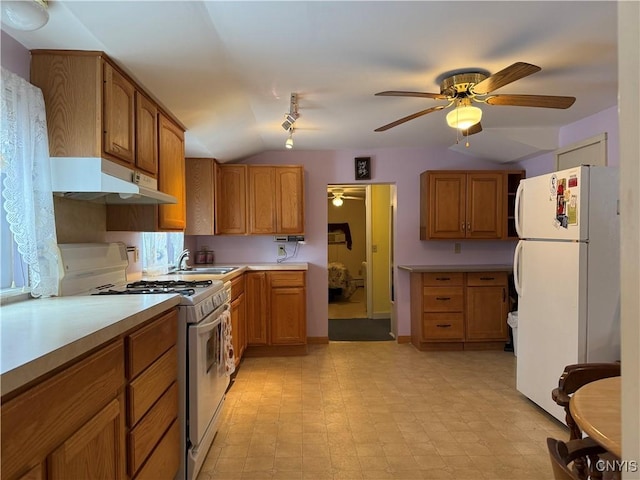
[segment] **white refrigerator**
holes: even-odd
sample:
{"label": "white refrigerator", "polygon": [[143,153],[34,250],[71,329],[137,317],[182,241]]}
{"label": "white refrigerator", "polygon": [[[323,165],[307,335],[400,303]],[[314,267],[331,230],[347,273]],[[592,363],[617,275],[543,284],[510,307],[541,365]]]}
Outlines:
{"label": "white refrigerator", "polygon": [[620,360],[620,274],[618,168],[582,166],[522,180],[516,193],[515,212],[516,229],[520,240],[514,253],[514,283],[518,294],[517,355],[517,390],[564,423],[565,411],[552,400],[551,395],[566,365],[587,362],[605,362]]}

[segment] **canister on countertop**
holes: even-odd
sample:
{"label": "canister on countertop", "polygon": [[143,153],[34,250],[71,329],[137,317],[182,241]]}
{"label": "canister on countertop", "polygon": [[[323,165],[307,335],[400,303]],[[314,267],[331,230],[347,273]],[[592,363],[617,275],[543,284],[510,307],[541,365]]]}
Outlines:
{"label": "canister on countertop", "polygon": [[197,251],[195,255],[195,263],[198,264],[205,264],[206,262],[206,251],[202,250],[198,251]]}

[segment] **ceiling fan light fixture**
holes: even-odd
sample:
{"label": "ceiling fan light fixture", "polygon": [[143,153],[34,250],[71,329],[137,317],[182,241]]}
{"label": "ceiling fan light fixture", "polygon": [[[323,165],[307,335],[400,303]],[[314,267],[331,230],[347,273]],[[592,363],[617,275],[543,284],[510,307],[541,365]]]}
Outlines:
{"label": "ceiling fan light fixture", "polygon": [[44,26],[49,21],[48,5],[46,0],[2,0],[1,7],[2,24],[14,29],[24,31],[34,31]]}
{"label": "ceiling fan light fixture", "polygon": [[338,207],[342,206],[344,202],[342,198],[340,197],[336,197],[332,199],[332,204],[337,207]]}
{"label": "ceiling fan light fixture", "polygon": [[465,130],[480,122],[482,117],[482,111],[480,108],[470,105],[460,105],[446,115],[446,119],[447,123],[451,128],[455,128],[461,130]]}

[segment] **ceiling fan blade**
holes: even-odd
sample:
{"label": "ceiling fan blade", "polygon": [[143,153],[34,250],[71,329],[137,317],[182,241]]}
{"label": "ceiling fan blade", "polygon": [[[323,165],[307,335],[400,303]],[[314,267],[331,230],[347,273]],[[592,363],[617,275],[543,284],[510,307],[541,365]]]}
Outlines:
{"label": "ceiling fan blade", "polygon": [[479,133],[482,131],[482,127],[480,122],[474,125],[473,125],[466,130],[463,130],[462,132],[464,136],[467,136]]}
{"label": "ceiling fan blade", "polygon": [[416,97],[422,98],[443,99],[449,98],[446,95],[433,93],[423,92],[418,92],[396,91],[382,91],[384,92],[379,92],[374,95],[377,96],[393,96]]}
{"label": "ceiling fan blade", "polygon": [[517,62],[483,80],[472,87],[473,92],[480,95],[488,93],[498,89],[508,84],[542,70],[538,66],[522,62]]}
{"label": "ceiling fan blade", "polygon": [[413,114],[400,119],[378,128],[373,131],[377,132],[382,132],[411,120],[435,111],[442,110],[446,106],[436,106]]}
{"label": "ceiling fan blade", "polygon": [[529,95],[496,95],[487,98],[485,103],[492,105],[501,105],[516,106],[535,107],[550,108],[565,109],[570,107],[576,101],[575,97],[561,96]]}

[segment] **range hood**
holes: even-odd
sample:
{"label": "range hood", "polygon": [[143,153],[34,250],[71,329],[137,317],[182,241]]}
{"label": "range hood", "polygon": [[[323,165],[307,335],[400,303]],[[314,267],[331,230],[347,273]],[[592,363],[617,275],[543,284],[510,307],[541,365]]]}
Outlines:
{"label": "range hood", "polygon": [[157,190],[157,180],[106,159],[97,157],[50,157],[52,188],[53,192],[64,197],[75,199],[97,201],[109,204],[177,204],[177,198]]}

